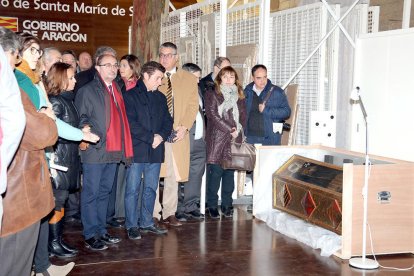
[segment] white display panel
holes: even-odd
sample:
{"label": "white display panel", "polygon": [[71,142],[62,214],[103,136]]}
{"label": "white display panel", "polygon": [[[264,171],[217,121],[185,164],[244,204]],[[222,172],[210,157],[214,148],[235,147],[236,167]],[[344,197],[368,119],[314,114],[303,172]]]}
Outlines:
{"label": "white display panel", "polygon": [[[368,115],[369,153],[403,160],[414,161],[414,147],[412,143],[414,139],[414,53],[413,49],[414,41],[414,29],[406,29],[379,33],[363,35],[357,41],[354,84],[360,87],[360,93]],[[352,132],[351,150],[365,152],[365,125],[360,107],[354,104],[352,114]]]}

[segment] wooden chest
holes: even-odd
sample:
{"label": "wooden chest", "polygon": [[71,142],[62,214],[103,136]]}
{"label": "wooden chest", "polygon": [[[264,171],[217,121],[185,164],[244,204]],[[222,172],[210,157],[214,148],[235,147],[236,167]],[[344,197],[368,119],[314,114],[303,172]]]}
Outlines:
{"label": "wooden chest", "polygon": [[293,155],[289,160],[274,173],[272,178],[273,186],[273,207],[286,212],[334,232],[340,234],[342,229],[342,200],[343,172],[341,167],[307,158],[297,155]]}

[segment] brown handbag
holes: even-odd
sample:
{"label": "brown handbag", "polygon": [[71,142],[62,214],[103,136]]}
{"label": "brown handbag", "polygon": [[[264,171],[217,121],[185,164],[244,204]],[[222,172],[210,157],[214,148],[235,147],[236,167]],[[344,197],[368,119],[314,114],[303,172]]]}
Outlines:
{"label": "brown handbag", "polygon": [[256,156],[256,151],[255,146],[246,142],[246,138],[244,135],[243,130],[241,130],[242,136],[242,141],[243,142],[239,143],[233,138],[231,142],[231,150],[232,160],[223,160],[221,164],[223,169],[232,169],[242,171],[253,171],[255,166]]}

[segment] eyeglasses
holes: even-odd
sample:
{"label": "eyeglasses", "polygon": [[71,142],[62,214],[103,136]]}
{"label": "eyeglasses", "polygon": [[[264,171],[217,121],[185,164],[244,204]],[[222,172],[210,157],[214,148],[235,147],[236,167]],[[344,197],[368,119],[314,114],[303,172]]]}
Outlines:
{"label": "eyeglasses", "polygon": [[40,56],[42,56],[43,52],[43,50],[35,48],[36,47],[32,47],[31,46],[30,51],[32,55],[36,55],[36,53]]}
{"label": "eyeglasses", "polygon": [[161,54],[163,53],[159,54],[159,58],[161,59],[165,58],[166,59],[170,59],[174,56],[178,54],[175,53],[175,54],[170,53],[166,54]]}
{"label": "eyeglasses", "polygon": [[101,64],[97,66],[104,67],[107,69],[112,69],[110,68],[117,69],[119,68],[119,65],[117,64],[113,64],[108,63],[104,64]]}

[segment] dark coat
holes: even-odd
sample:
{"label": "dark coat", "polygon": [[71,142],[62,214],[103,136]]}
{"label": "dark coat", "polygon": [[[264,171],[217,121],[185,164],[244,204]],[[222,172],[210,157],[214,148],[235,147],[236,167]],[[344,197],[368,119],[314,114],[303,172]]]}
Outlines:
{"label": "dark coat", "polygon": [[[207,164],[220,164],[222,160],[231,160],[231,141],[232,137],[230,133],[232,128],[237,126],[233,118],[232,110],[230,110],[221,118],[218,113],[218,107],[224,100],[223,95],[219,95],[213,90],[208,90],[205,95],[205,110],[208,121],[206,134],[207,154]],[[238,99],[237,104],[239,111],[239,122],[245,129],[246,123],[246,112],[245,99]],[[241,135],[239,135],[239,140]]]}
{"label": "dark coat", "polygon": [[[75,105],[78,111],[80,119],[79,125],[80,129],[87,125],[91,126],[91,132],[94,133],[100,137],[99,143],[94,144],[90,144],[87,150],[81,151],[81,160],[85,163],[117,163],[121,161],[124,154],[121,152],[107,152],[106,147],[107,138],[106,135],[109,127],[110,115],[110,96],[106,90],[106,86],[98,74],[96,74],[94,79],[79,89],[75,97]],[[118,91],[121,91],[119,86],[117,86]]]}
{"label": "dark coat", "polygon": [[[79,89],[88,83],[92,81],[97,73],[95,66],[92,66],[90,69],[83,71],[80,72],[75,75],[76,83],[74,89],[75,96]],[[120,92],[122,92],[126,91],[125,83],[122,79],[119,74],[118,74],[115,80],[121,89]]]}
{"label": "dark coat", "polygon": [[3,207],[4,209],[3,220],[0,237],[4,237],[21,231],[39,221],[48,214],[54,208],[54,203],[48,168],[46,161],[44,148],[51,146],[55,143],[58,137],[56,123],[44,114],[38,112],[31,102],[27,94],[21,91],[21,96],[26,118],[26,125],[21,142],[7,172],[7,189],[3,198]]}
{"label": "dark coat", "polygon": [[[273,86],[274,88],[270,97],[266,102],[266,106],[263,112],[264,130],[265,134],[264,135],[266,145],[280,145],[281,134],[273,132],[273,123],[282,122],[290,117],[291,110],[288,103],[287,98],[283,90],[279,87],[272,84],[269,79],[264,89],[259,96],[262,103]],[[248,117],[252,107],[253,93],[254,93],[253,88],[254,83],[253,82],[246,86],[245,90],[247,115]],[[246,127],[245,132],[246,136],[250,136]]]}
{"label": "dark coat", "polygon": [[[79,150],[79,142],[70,141],[65,139],[59,138],[54,147],[54,163],[68,168],[68,171],[64,172],[56,169],[57,175],[53,178],[57,189],[62,190],[76,190],[79,186],[80,165]],[[50,96],[49,99],[52,104],[55,115],[58,118],[72,126],[77,128],[79,124],[79,115],[73,102],[74,98],[73,92],[63,92],[59,95],[55,96]]]}
{"label": "dark coat", "polygon": [[211,73],[207,75],[200,80],[199,85],[201,92],[201,94],[203,98],[203,104],[204,102],[204,98],[207,91],[213,89],[215,84],[213,79],[212,76],[213,73]]}
{"label": "dark coat", "polygon": [[165,95],[159,91],[148,92],[144,82],[140,79],[135,87],[124,93],[125,106],[131,133],[134,153],[134,163],[160,163],[164,162],[164,141],[157,148],[153,149],[152,145],[154,138],[154,134],[159,134],[163,139],[165,141],[171,133],[173,125],[173,120],[169,112]]}

